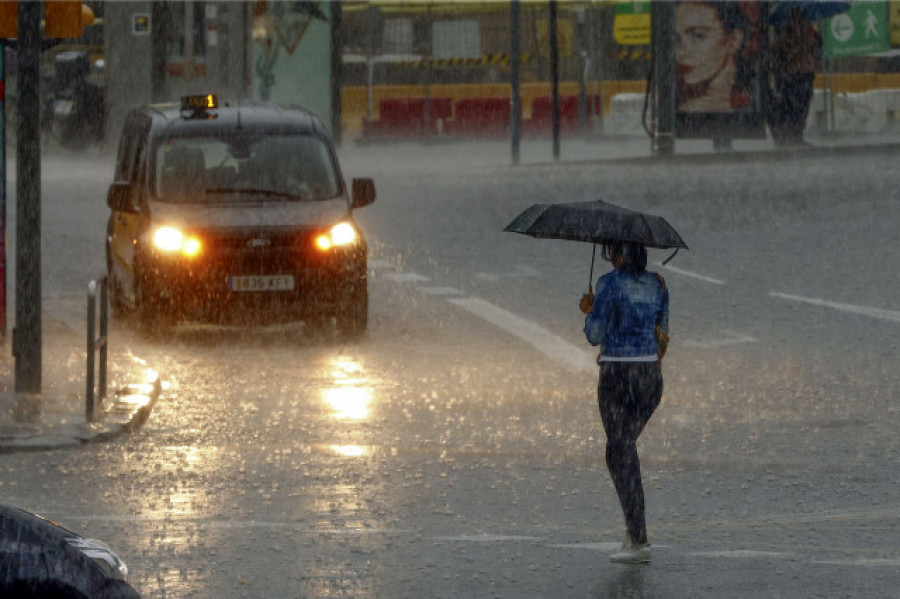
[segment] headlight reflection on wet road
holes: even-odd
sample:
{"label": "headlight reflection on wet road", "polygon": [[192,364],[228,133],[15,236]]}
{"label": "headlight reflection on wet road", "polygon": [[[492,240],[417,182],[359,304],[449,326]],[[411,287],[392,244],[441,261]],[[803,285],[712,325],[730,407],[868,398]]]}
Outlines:
{"label": "headlight reflection on wet road", "polygon": [[373,392],[370,381],[362,375],[362,368],[356,361],[344,357],[338,357],[330,364],[332,377],[335,386],[322,390],[323,400],[333,412],[333,418],[340,420],[367,420],[370,414],[370,406],[373,396]]}
{"label": "headlight reflection on wet road", "polygon": [[329,448],[337,454],[346,457],[364,457],[368,452],[366,448],[355,445],[333,445]]}

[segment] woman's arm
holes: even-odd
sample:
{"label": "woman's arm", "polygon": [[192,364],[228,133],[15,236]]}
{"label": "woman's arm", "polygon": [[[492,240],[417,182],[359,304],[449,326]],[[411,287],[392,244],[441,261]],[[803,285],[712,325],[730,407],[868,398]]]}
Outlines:
{"label": "woman's arm", "polygon": [[604,346],[606,343],[606,337],[608,306],[608,290],[602,277],[598,281],[592,309],[586,316],[585,321],[584,332],[589,343],[594,346]]}

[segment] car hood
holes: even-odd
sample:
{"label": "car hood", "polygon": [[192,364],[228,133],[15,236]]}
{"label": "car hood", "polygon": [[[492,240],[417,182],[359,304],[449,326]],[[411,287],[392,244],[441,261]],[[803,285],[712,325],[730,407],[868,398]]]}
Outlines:
{"label": "car hood", "polygon": [[150,211],[156,224],[173,226],[184,229],[251,228],[283,227],[300,228],[326,228],[345,218],[349,217],[351,212],[347,200],[341,196],[328,200],[303,202],[297,201],[239,202],[197,204],[180,204],[155,201],[150,201]]}

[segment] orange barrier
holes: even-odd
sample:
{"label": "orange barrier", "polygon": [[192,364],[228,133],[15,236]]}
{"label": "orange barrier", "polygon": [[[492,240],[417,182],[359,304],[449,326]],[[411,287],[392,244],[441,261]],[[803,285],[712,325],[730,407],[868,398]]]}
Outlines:
{"label": "orange barrier", "polygon": [[[511,107],[509,98],[466,98],[455,103],[451,114],[450,98],[432,98],[430,134],[443,133],[468,137],[487,137],[504,135],[509,127]],[[363,120],[363,136],[417,137],[424,134],[424,121],[425,97],[384,99],[379,102],[380,120]],[[548,134],[552,131],[553,111],[551,96],[538,96],[531,101],[531,117],[522,121],[522,133],[526,135]],[[577,96],[560,96],[559,101],[559,118],[560,130],[565,133],[577,130],[579,123],[579,100]],[[598,96],[589,97],[589,110],[599,108]]]}
{"label": "orange barrier", "polygon": [[[494,101],[510,102],[510,84],[498,83],[494,84],[464,84],[454,85],[434,84],[429,87],[429,92],[433,99],[450,99],[452,107],[467,99],[477,99],[493,106]],[[352,138],[364,134],[363,124],[366,120],[368,91],[365,86],[343,86],[341,92],[342,126],[345,137]],[[834,75],[834,88],[836,93],[854,93],[876,89],[900,89],[900,73],[840,73]],[[644,93],[646,88],[645,80],[613,80],[601,82],[589,82],[587,89],[588,96],[596,98],[596,109],[592,114],[599,115],[601,110],[604,117],[610,115],[610,100],[614,95],[622,93]],[[424,85],[376,85],[372,90],[375,106],[371,121],[380,120],[380,104],[382,100],[418,97],[423,98],[427,93]],[[550,97],[550,84],[545,82],[522,83],[521,90],[523,113],[523,124],[532,117],[534,99],[543,96]],[[560,82],[560,96],[577,96],[579,87],[575,81]],[[822,89],[822,76],[816,78],[815,87]],[[462,119],[470,123],[478,118],[466,116]],[[441,124],[453,128],[447,120]],[[484,108],[489,112],[493,112],[495,108]],[[450,117],[436,117],[444,120]]]}
{"label": "orange barrier", "polygon": [[468,137],[484,137],[501,136],[507,133],[510,121],[511,106],[509,98],[466,98],[455,103],[455,109],[453,119],[448,122],[444,129],[449,134]]}
{"label": "orange barrier", "polygon": [[[376,120],[363,120],[363,134],[367,136],[374,135],[384,135],[408,137],[417,137],[425,134],[425,98],[415,97],[393,98],[381,100],[379,104],[380,119]],[[438,123],[450,117],[452,110],[452,98],[430,98],[429,133],[434,134],[439,132]]]}

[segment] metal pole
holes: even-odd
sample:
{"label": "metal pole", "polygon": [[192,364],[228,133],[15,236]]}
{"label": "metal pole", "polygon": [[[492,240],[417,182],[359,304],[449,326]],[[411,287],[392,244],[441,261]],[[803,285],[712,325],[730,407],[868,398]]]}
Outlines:
{"label": "metal pole", "polygon": [[343,72],[342,50],[343,45],[342,6],[340,2],[331,2],[330,6],[331,26],[331,108],[331,123],[332,135],[336,144],[340,145],[343,140],[341,84]]}
{"label": "metal pole", "polygon": [[7,131],[5,113],[6,108],[5,93],[7,78],[6,62],[4,60],[4,52],[5,46],[0,46],[0,77],[2,77],[2,92],[0,92],[0,269],[2,269],[2,277],[0,277],[0,337],[5,337],[7,329],[7,273],[8,269],[6,245],[7,223],[7,197],[6,193],[7,181],[6,156],[5,152]]}
{"label": "metal pole", "polygon": [[601,45],[599,43],[599,32],[602,31],[602,14],[599,9],[591,8],[589,13],[591,17],[589,21],[590,27],[589,40],[591,40],[591,50],[590,55],[592,63],[592,71],[594,75],[597,87],[596,119],[594,129],[602,134],[604,129],[603,72],[601,58],[603,54]]}
{"label": "metal pole", "polygon": [[43,6],[42,2],[18,2],[18,82],[17,182],[16,255],[16,324],[13,335],[13,351],[15,358],[15,391],[23,393],[40,393],[42,383],[41,308],[40,177],[41,173],[40,114],[40,71],[39,67],[41,35],[40,26]]}
{"label": "metal pole", "polygon": [[589,61],[584,41],[585,31],[585,9],[581,8],[577,13],[576,35],[577,47],[577,55],[579,59],[578,96],[578,127],[580,133],[585,133],[588,121],[587,100],[587,72]]}
{"label": "metal pole", "polygon": [[366,66],[367,70],[366,93],[367,100],[366,109],[366,120],[370,122],[373,118],[374,108],[374,64],[375,42],[375,24],[376,12],[378,8],[370,4],[366,9]]}
{"label": "metal pole", "polygon": [[430,134],[431,115],[432,111],[431,96],[432,68],[433,55],[432,38],[432,5],[430,3],[427,9],[427,22],[426,29],[428,34],[425,42],[426,46],[426,67],[425,94],[423,115],[424,125],[423,135],[427,138]]}
{"label": "metal pole", "polygon": [[653,155],[671,155],[674,149],[675,110],[674,69],[674,54],[672,50],[672,40],[674,36],[674,3],[666,2],[652,2],[651,7],[651,43],[653,67],[653,106],[655,115],[653,128],[652,149]]}
{"label": "metal pole", "polygon": [[94,384],[95,362],[95,342],[94,338],[96,326],[95,320],[96,306],[96,281],[91,281],[88,286],[87,317],[87,328],[86,349],[87,353],[86,392],[85,417],[87,422],[92,422],[94,419]]}
{"label": "metal pole", "polygon": [[827,129],[829,133],[833,133],[836,128],[836,108],[833,65],[831,59],[824,59],[828,65],[826,85],[827,83],[827,93],[823,93],[826,103],[826,113],[828,120],[828,124]]}
{"label": "metal pole", "polygon": [[511,111],[510,118],[512,163],[518,166],[520,159],[520,134],[521,112],[520,68],[521,60],[520,37],[520,0],[512,0],[510,6],[511,57]]}
{"label": "metal pole", "polygon": [[559,89],[558,56],[558,25],[557,27],[558,4],[557,0],[551,0],[549,7],[549,30],[550,52],[552,111],[553,156],[555,161],[560,158],[560,132],[559,109]]}
{"label": "metal pole", "polygon": [[100,360],[98,377],[99,395],[101,402],[107,397],[107,374],[108,352],[108,289],[109,287],[108,278],[104,276],[101,280],[100,317],[100,321],[99,326],[100,330],[99,343]]}

